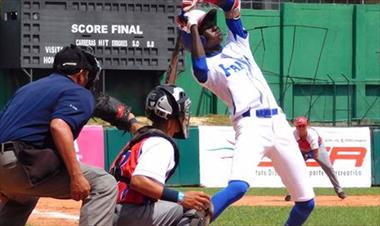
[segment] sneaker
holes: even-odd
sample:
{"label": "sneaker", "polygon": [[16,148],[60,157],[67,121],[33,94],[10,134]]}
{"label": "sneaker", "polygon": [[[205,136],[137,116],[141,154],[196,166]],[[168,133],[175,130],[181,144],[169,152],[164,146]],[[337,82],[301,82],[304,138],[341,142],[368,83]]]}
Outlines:
{"label": "sneaker", "polygon": [[341,199],[345,199],[347,197],[345,193],[342,191],[343,192],[340,192],[336,195]]}
{"label": "sneaker", "polygon": [[290,196],[289,194],[285,196],[284,200],[286,201],[290,201],[291,199],[291,194]]}

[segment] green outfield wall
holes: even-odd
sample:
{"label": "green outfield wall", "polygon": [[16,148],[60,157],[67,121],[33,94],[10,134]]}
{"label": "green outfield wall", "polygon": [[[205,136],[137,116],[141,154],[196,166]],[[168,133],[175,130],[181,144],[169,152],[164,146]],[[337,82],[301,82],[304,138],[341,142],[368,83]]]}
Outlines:
{"label": "green outfield wall", "polygon": [[[346,122],[349,126],[354,119],[360,122],[373,121],[380,121],[380,5],[343,5],[321,4],[290,4],[283,4],[281,11],[243,9],[242,14],[242,20],[250,35],[251,49],[258,64],[262,70],[276,98],[290,119],[300,115],[307,115],[312,121],[331,122]],[[215,97],[208,92],[201,89],[193,80],[191,73],[191,65],[189,54],[186,54],[186,71],[182,73],[178,83],[191,93],[193,100],[193,115],[203,115],[211,113],[226,114],[226,106],[220,101],[215,101]],[[226,32],[223,13],[218,13],[218,24]]]}
{"label": "green outfield wall", "polygon": [[[306,115],[313,121],[333,123],[346,123],[349,127],[352,121],[356,121],[360,124],[374,124],[380,122],[380,5],[319,4],[304,4],[284,3],[279,10],[262,10],[242,9],[242,21],[250,34],[250,42],[252,51],[257,63],[262,70],[275,96],[287,115],[288,120],[300,115]],[[104,77],[104,89],[108,93],[131,105],[137,115],[144,115],[144,99],[149,90],[162,81],[163,71],[128,71],[108,70],[103,73]],[[179,75],[178,84],[184,88],[192,99],[192,115],[201,116],[211,114],[229,114],[226,106],[212,94],[199,86],[191,74],[191,62],[190,55],[185,53],[185,70]],[[12,82],[14,73],[10,72],[7,77],[0,73],[0,106],[4,105],[5,101],[16,88],[23,84]],[[218,11],[218,23],[226,34],[223,12]]]}
{"label": "green outfield wall", "polygon": [[357,88],[354,110],[356,108],[356,113],[355,117],[359,119],[375,119],[380,121],[380,5],[357,5],[356,8],[355,33],[355,53],[354,55],[356,64],[355,65],[355,81]]}
{"label": "green outfield wall", "polygon": [[372,145],[372,185],[380,186],[380,128],[374,128],[371,133]]}

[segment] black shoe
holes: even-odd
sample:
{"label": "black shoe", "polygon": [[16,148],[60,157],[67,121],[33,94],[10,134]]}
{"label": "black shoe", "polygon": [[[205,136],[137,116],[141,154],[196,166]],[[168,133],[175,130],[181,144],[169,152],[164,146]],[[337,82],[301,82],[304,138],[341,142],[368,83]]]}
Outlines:
{"label": "black shoe", "polygon": [[289,194],[285,196],[284,200],[286,201],[290,201],[291,199],[291,194],[290,196]]}
{"label": "black shoe", "polygon": [[336,195],[341,199],[345,199],[347,197],[345,193],[342,191],[343,192],[340,192]]}

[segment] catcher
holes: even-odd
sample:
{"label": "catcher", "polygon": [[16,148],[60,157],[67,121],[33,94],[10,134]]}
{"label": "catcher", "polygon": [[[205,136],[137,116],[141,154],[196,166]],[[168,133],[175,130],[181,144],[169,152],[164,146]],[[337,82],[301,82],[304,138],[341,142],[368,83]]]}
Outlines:
{"label": "catcher", "polygon": [[172,85],[159,85],[147,95],[145,107],[146,116],[153,122],[152,126],[147,126],[140,128],[132,139],[121,151],[112,165],[110,171],[116,178],[119,190],[117,197],[117,204],[114,225],[142,225],[147,226],[152,225],[207,225],[211,214],[210,203],[210,197],[203,192],[189,191],[184,193],[165,187],[165,183],[173,174],[178,164],[179,158],[178,148],[172,138],[187,139],[191,101],[182,88]]}

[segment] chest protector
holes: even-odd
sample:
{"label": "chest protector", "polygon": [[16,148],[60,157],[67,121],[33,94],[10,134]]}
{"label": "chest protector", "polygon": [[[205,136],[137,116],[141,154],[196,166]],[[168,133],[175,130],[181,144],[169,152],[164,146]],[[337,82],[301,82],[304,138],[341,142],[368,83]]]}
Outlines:
{"label": "chest protector", "polygon": [[124,203],[141,205],[142,204],[148,204],[157,201],[129,188],[130,180],[131,182],[132,175],[138,163],[138,159],[141,151],[141,147],[145,140],[150,137],[161,137],[166,139],[172,144],[174,151],[175,164],[172,170],[167,174],[166,181],[173,175],[178,164],[179,160],[179,152],[178,148],[173,139],[161,131],[152,127],[147,126],[140,129],[132,139],[128,143],[119,153],[115,160],[112,164],[110,169],[110,173],[114,176],[117,181],[118,187],[118,192],[117,203]]}

